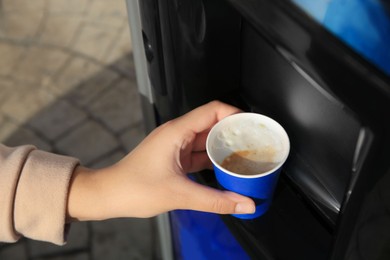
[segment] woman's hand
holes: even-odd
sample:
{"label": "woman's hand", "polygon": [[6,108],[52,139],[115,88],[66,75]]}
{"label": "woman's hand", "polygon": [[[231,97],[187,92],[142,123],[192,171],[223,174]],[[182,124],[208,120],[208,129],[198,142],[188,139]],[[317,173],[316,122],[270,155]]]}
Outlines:
{"label": "woman's hand", "polygon": [[196,183],[187,177],[187,173],[193,172],[212,167],[206,153],[205,146],[207,135],[212,126],[220,120],[229,115],[240,112],[237,108],[215,101],[198,108],[181,117],[168,122],[157,128],[149,135],[130,153],[119,162],[109,167],[98,170],[94,170],[78,167],[74,174],[70,189],[68,203],[68,214],[70,219],[93,220],[121,217],[150,217],[175,209],[187,209],[224,214],[254,213],[255,205],[251,199],[232,192],[216,190]]}

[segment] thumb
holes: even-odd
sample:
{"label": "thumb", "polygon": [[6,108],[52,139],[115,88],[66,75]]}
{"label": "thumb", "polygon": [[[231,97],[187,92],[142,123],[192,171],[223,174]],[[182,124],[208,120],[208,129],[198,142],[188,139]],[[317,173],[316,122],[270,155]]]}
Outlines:
{"label": "thumb", "polygon": [[188,179],[185,186],[188,186],[184,189],[186,190],[185,194],[182,199],[183,199],[183,205],[182,209],[188,209],[200,211],[216,213],[221,214],[251,214],[255,212],[255,205],[252,199],[233,192],[227,191],[220,191],[194,182]]}

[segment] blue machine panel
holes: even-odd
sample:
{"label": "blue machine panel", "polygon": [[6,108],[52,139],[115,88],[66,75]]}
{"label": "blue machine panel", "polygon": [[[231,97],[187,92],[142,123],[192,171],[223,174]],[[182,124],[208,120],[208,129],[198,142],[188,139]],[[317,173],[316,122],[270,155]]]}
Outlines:
{"label": "blue machine panel", "polygon": [[170,216],[173,240],[176,259],[190,260],[215,259],[238,259],[243,260],[250,259],[249,257],[230,232],[219,216],[215,214],[184,210],[170,212]]}

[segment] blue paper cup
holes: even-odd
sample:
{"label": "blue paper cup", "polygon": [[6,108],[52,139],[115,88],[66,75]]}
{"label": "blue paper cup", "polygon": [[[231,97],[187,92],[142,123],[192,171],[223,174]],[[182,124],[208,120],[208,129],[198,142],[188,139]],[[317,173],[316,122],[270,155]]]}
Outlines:
{"label": "blue paper cup", "polygon": [[213,164],[216,177],[222,189],[229,190],[252,198],[256,205],[256,210],[254,214],[237,214],[232,216],[243,219],[252,219],[263,215],[270,207],[274,191],[277,183],[281,168],[288,156],[290,148],[290,144],[288,136],[286,132],[282,126],[274,120],[266,116],[254,113],[240,113],[226,117],[215,125],[211,130],[207,138],[206,145],[207,153]]}

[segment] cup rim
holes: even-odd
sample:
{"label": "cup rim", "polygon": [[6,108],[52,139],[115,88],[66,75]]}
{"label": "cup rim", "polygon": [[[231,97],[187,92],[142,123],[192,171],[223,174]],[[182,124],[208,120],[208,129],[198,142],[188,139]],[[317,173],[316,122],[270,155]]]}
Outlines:
{"label": "cup rim", "polygon": [[[275,120],[265,115],[257,113],[249,112],[240,112],[242,113],[233,114],[226,117],[221,120],[215,124],[209,132],[206,141],[206,151],[209,158],[214,166],[218,168],[225,173],[235,177],[242,178],[251,179],[266,176],[271,174],[277,171],[284,164],[287,159],[289,155],[290,149],[290,141],[287,133],[283,127]],[[286,150],[284,158],[273,168],[271,170],[257,174],[251,175],[244,175],[232,172],[228,170],[223,167],[213,159],[210,153],[210,136],[213,131],[217,128],[217,126],[222,124],[222,122],[229,118],[236,117],[242,117],[246,117],[250,116],[251,117],[256,117],[266,119],[274,123],[281,131],[283,136],[284,134],[287,140],[286,145]]]}

